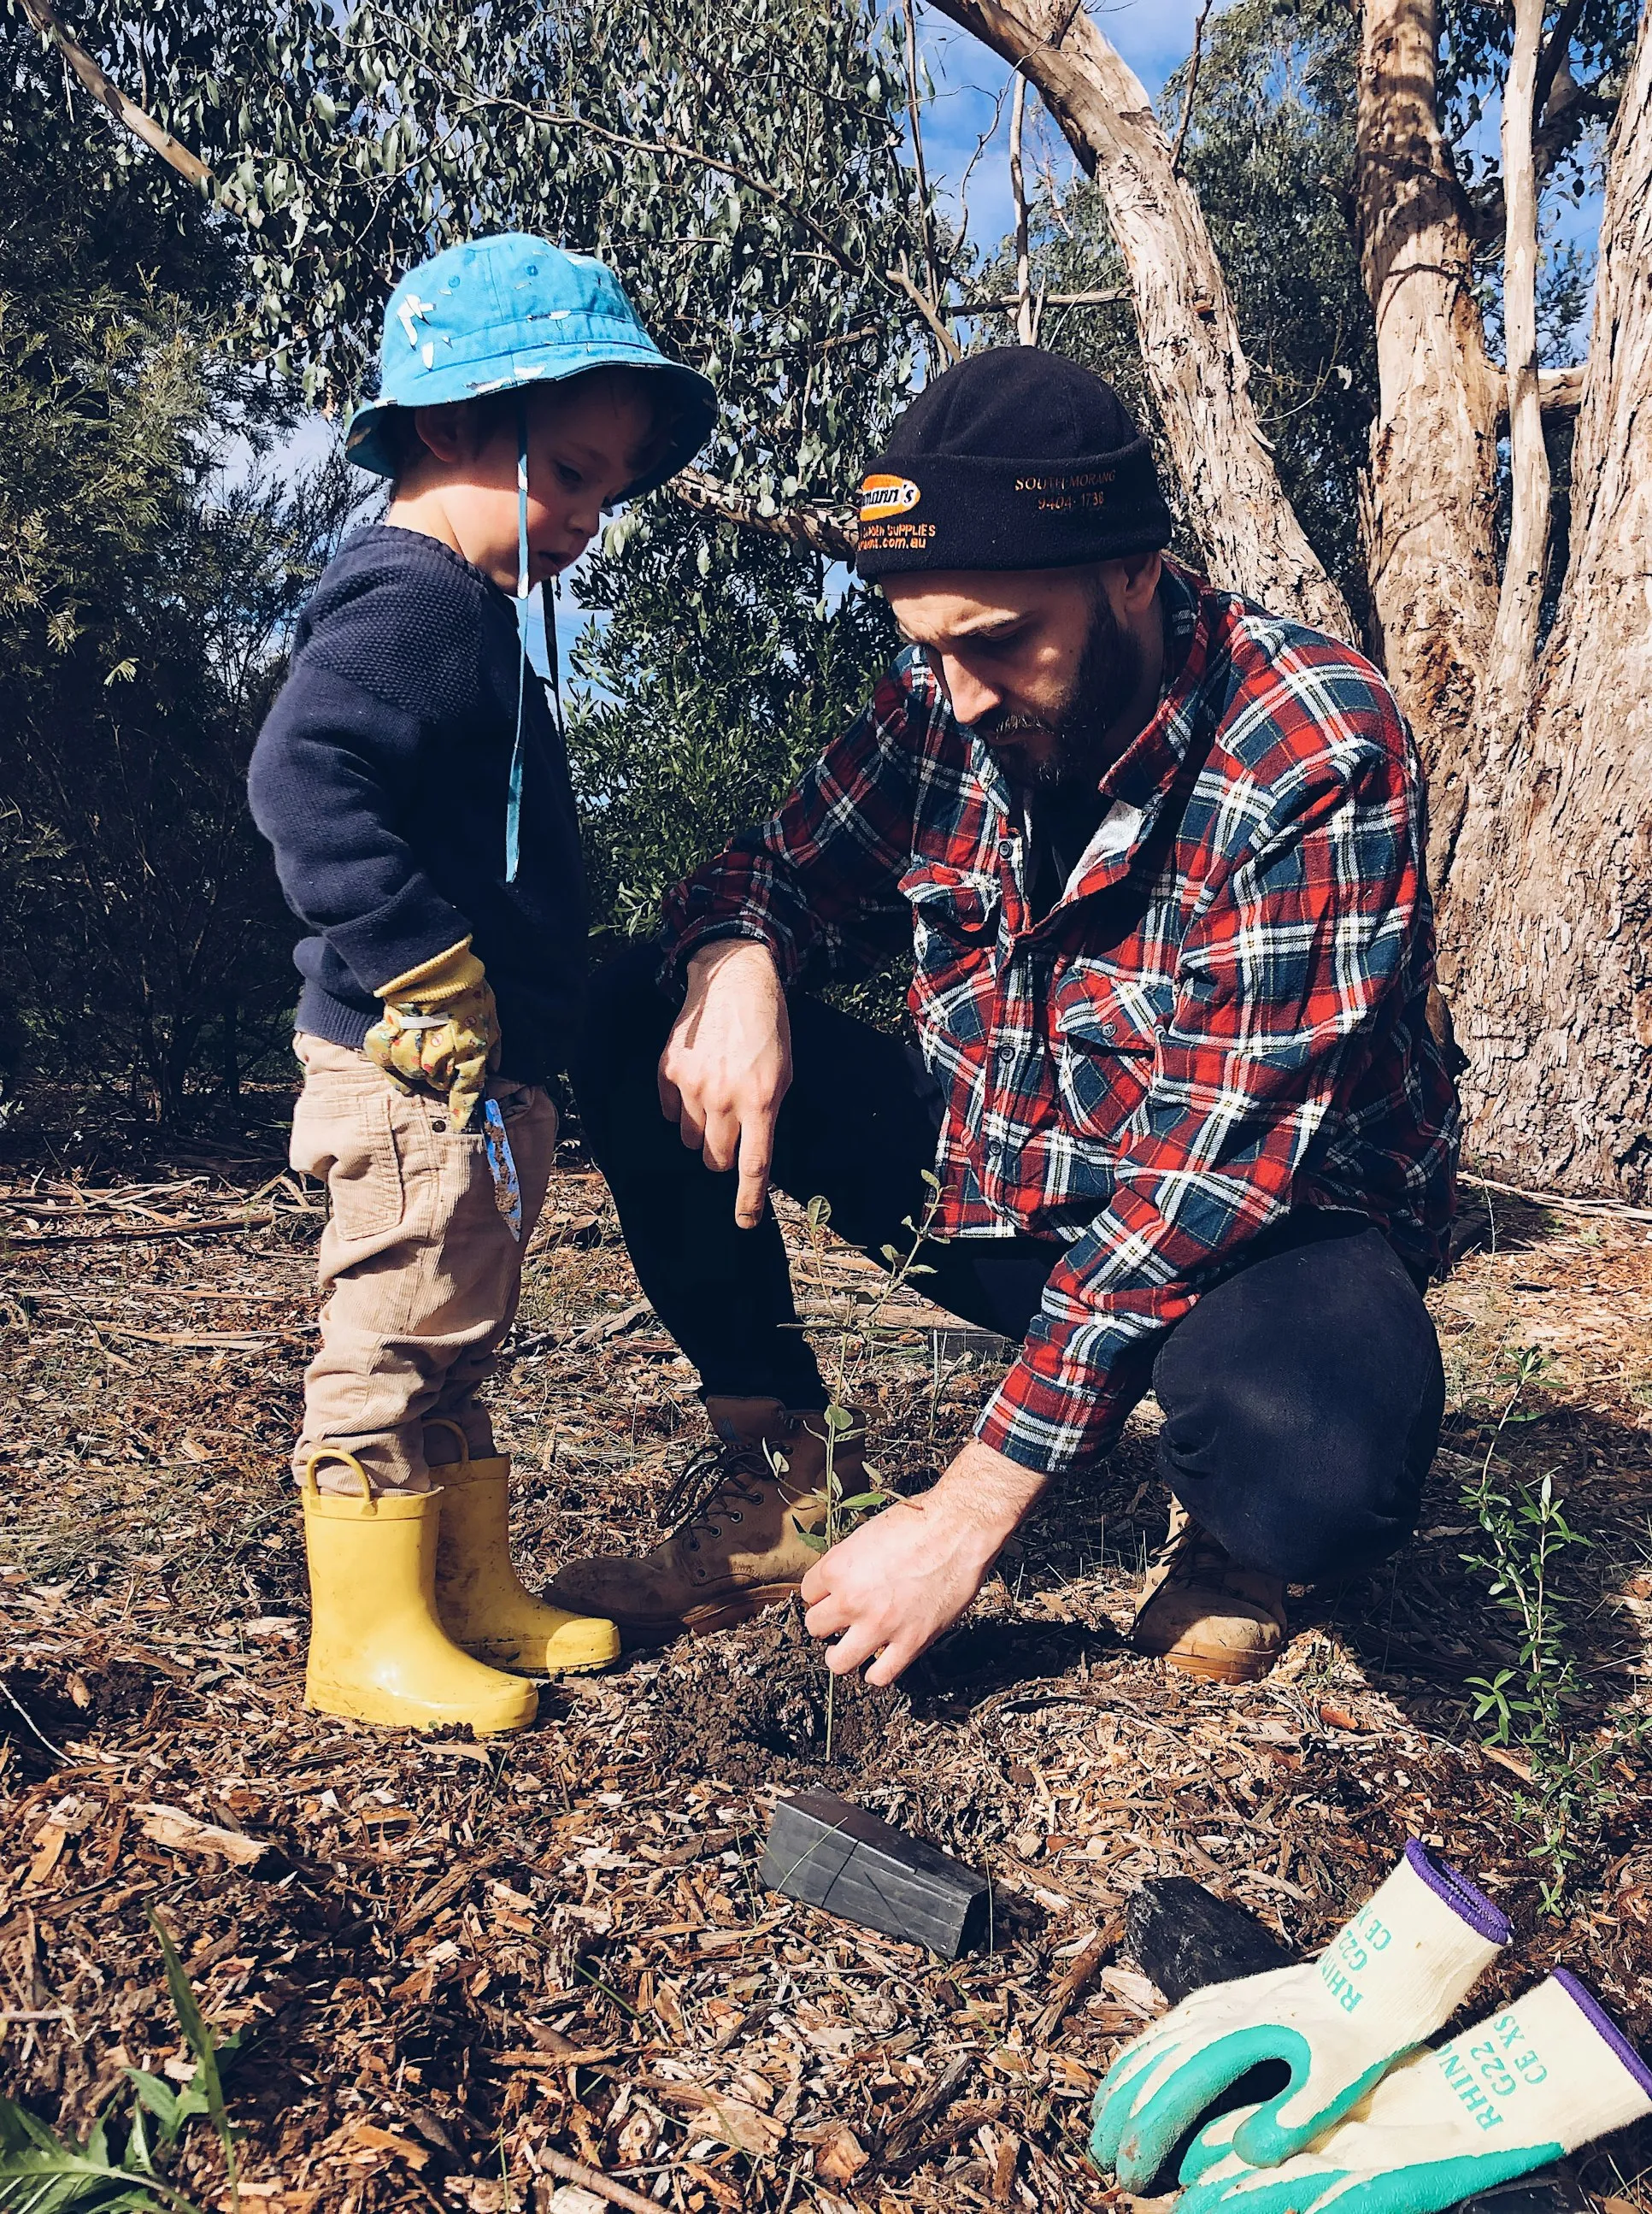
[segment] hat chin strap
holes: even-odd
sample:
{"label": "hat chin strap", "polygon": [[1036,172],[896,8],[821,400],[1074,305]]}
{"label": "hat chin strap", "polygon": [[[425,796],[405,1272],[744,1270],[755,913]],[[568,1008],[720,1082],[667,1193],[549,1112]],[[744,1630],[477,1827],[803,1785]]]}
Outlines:
{"label": "hat chin strap", "polygon": [[[519,684],[515,732],[509,771],[505,849],[505,882],[515,883],[518,873],[521,810],[523,784],[525,704],[530,657],[528,645],[530,590],[527,515],[527,411],[525,394],[518,393],[516,403],[517,438],[518,547],[515,609],[520,647]],[[542,613],[550,692],[547,700],[558,739],[564,738],[557,633],[549,589],[542,594]],[[559,592],[559,578],[553,589]]]}
{"label": "hat chin strap", "polygon": [[515,883],[518,873],[521,810],[523,778],[523,732],[527,679],[528,665],[527,623],[530,586],[527,511],[528,479],[527,416],[526,394],[519,390],[516,399],[518,527],[516,613],[520,653],[518,699],[515,738],[509,769],[505,846],[505,882]]}

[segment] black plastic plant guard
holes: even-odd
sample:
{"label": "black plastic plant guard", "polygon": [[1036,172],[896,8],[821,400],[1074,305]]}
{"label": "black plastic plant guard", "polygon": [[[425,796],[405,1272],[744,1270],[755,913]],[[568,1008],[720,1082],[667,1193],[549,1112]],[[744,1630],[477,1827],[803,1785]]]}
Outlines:
{"label": "black plastic plant guard", "polygon": [[777,1806],[759,1874],[765,1886],[887,1936],[925,1945],[945,1960],[954,1960],[981,1941],[988,1923],[989,1882],[984,1876],[831,1792],[815,1789],[783,1801]]}

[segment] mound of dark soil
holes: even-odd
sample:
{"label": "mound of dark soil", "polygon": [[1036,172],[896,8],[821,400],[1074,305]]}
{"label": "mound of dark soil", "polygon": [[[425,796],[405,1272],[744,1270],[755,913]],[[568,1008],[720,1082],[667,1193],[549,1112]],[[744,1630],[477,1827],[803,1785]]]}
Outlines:
{"label": "mound of dark soil", "polygon": [[826,1668],[821,1645],[805,1630],[802,1605],[794,1600],[733,1630],[680,1644],[660,1665],[647,1691],[649,1738],[661,1771],[698,1777],[710,1771],[738,1786],[780,1785],[789,1788],[872,1781],[901,1766],[901,1748],[911,1723],[911,1704],[902,1691],[870,1689],[859,1676],[833,1680]]}

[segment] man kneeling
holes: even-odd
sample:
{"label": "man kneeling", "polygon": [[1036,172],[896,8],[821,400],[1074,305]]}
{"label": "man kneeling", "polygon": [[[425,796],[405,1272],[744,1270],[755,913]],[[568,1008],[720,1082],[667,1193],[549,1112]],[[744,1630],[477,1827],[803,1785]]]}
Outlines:
{"label": "man kneeling", "polygon": [[[881,583],[909,642],[864,711],[765,827],[741,835],[669,898],[663,938],[600,976],[577,1088],[643,1290],[698,1371],[716,1440],[693,1468],[680,1528],[647,1556],[571,1565],[551,1596],[643,1642],[738,1619],[800,1587],[832,1667],[888,1684],[972,1601],[1001,1547],[1058,1474],[1097,1469],[1149,1383],[1164,1410],[1159,1461],[1175,1504],[1135,1624],[1137,1647],[1198,1674],[1237,1681],[1265,1673],[1283,1645],[1285,1585],[1364,1573],[1412,1529],[1443,1406],[1441,1357],[1421,1290],[1442,1254],[1455,1159],[1456,1102],[1424,1012],[1434,972],[1421,770],[1387,686],[1354,650],[1205,584],[1162,555],[1171,525],[1149,449],[1109,386],[1061,357],[1021,347],[970,357],[911,404],[863,488],[858,568]],[[876,1258],[925,1212],[927,1171],[942,1187],[927,1295],[1021,1346],[967,1443],[928,1494],[890,1506],[821,1557],[798,1534],[822,1521],[825,1388],[797,1321],[767,1186],[831,1200],[832,1227]],[[917,1052],[808,995],[811,982],[864,972],[911,932]]]}

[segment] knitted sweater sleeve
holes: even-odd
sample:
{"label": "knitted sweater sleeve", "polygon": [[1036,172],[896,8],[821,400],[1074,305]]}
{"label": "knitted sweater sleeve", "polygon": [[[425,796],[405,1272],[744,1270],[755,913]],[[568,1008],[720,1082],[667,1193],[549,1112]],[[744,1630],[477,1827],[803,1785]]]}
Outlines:
{"label": "knitted sweater sleeve", "polygon": [[479,687],[475,651],[466,652],[462,623],[444,621],[407,593],[404,579],[387,574],[364,578],[360,589],[321,608],[302,632],[290,675],[257,741],[248,779],[253,818],[272,847],[282,889],[293,912],[328,942],[368,994],[464,939],[472,925],[438,889],[405,834],[431,718],[461,714]]}

